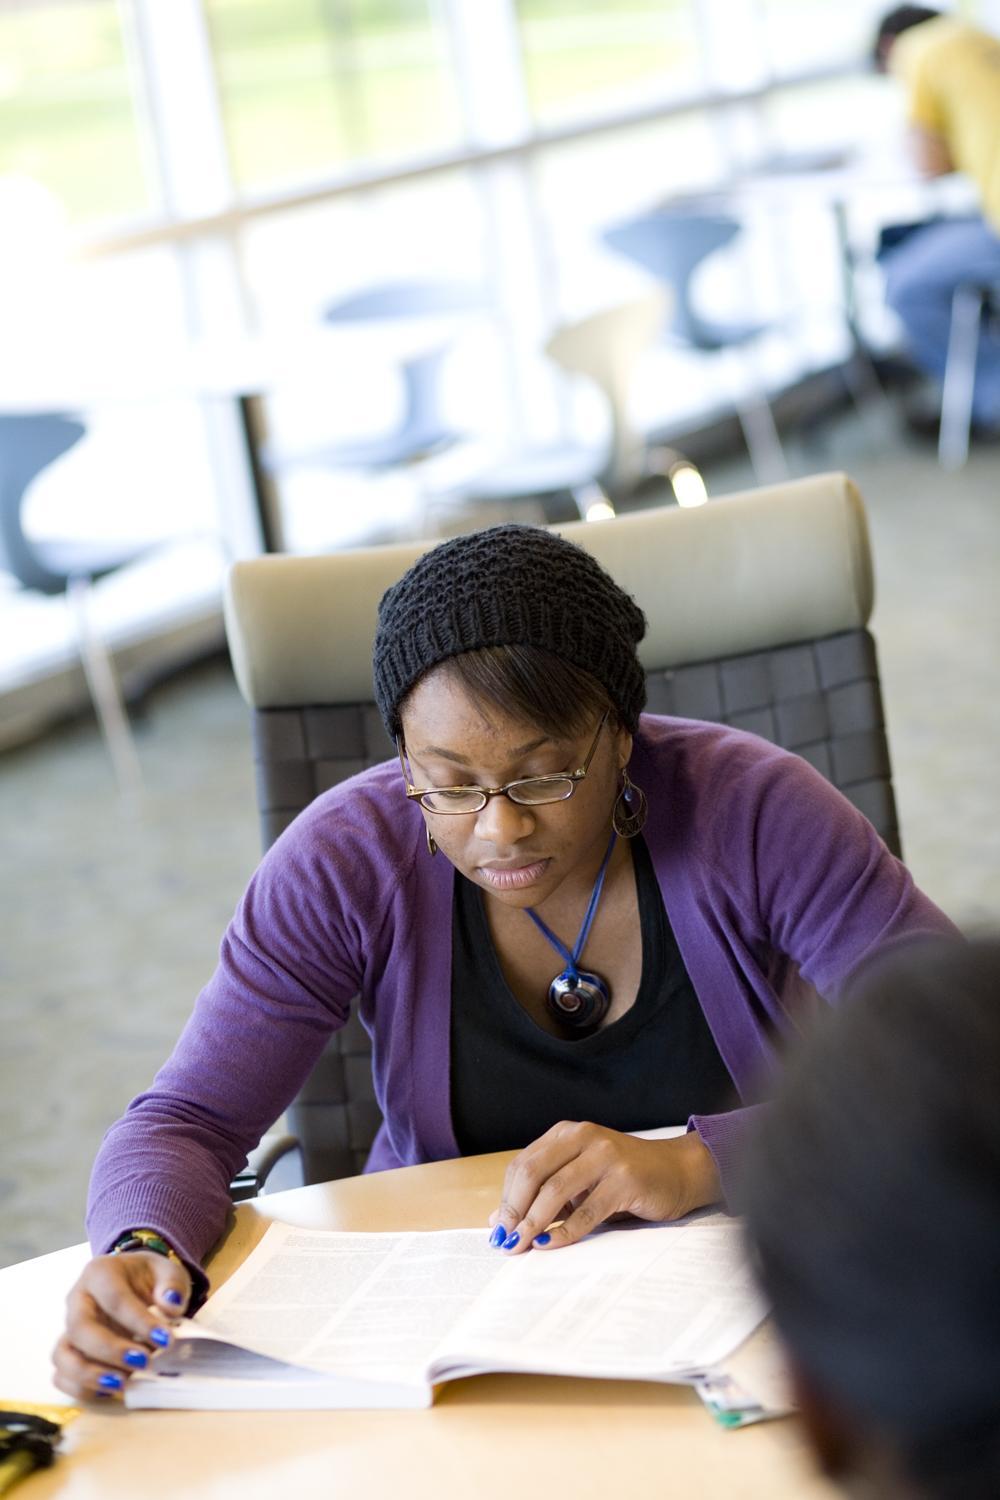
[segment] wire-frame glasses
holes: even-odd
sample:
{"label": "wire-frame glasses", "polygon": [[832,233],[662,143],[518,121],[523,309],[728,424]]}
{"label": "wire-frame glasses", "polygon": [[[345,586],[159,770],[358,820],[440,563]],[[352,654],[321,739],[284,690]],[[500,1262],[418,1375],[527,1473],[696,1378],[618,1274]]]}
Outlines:
{"label": "wire-frame glasses", "polygon": [[499,787],[463,786],[419,789],[412,784],[402,739],[397,735],[396,743],[408,798],[418,800],[422,806],[433,813],[447,815],[474,813],[482,810],[492,797],[505,796],[518,805],[535,806],[568,800],[587,774],[608,716],[607,710],[599,722],[593,741],[581,766],[573,772],[521,779]]}

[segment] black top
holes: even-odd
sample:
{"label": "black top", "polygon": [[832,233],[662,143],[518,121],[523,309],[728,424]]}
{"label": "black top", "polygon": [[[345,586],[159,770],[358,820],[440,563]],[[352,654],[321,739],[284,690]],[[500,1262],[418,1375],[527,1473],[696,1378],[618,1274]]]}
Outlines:
{"label": "black top", "polygon": [[[463,1155],[524,1147],[561,1120],[587,1120],[622,1132],[685,1122],[691,1113],[719,1113],[738,1106],[739,1100],[706,1021],[675,940],[645,843],[638,837],[632,842],[642,945],[642,971],[636,1002],[619,1020],[581,1039],[561,1038],[542,1030],[529,1016],[506,984],[489,932],[480,889],[457,873],[455,883],[451,1001],[451,1109],[458,1145]],[[552,977],[563,965],[552,949]]]}

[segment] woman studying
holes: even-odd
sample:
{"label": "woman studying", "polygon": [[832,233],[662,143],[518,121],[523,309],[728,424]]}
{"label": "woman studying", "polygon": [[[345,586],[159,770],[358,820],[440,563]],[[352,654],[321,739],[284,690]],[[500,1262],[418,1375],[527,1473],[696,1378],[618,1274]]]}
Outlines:
{"label": "woman studying", "polygon": [[[666,1219],[727,1196],[736,1181],[750,1106],[766,1094],[782,1043],[798,1031],[799,976],[832,1001],[850,974],[878,949],[906,937],[951,930],[862,816],[805,762],[758,739],[714,724],[646,716],[637,644],[645,630],[641,611],[585,551],[543,530],[508,525],[445,543],[422,556],[382,599],[374,653],[375,698],[397,754],[318,798],[265,856],[223,940],[220,963],[167,1065],[106,1137],[93,1177],[88,1227],[96,1254],[71,1298],[66,1334],[55,1351],[58,1382],[74,1394],[116,1390],[158,1326],[145,1309],[159,1287],[185,1299],[227,1217],[229,1179],[296,1093],[355,995],[372,1038],[376,1089],[385,1119],[368,1166],[375,1169],[487,1150],[518,1148],[490,1229],[499,1253],[552,1252],[619,1211]],[[687,1121],[688,1134],[670,1141],[641,1141],[623,1132]]]}

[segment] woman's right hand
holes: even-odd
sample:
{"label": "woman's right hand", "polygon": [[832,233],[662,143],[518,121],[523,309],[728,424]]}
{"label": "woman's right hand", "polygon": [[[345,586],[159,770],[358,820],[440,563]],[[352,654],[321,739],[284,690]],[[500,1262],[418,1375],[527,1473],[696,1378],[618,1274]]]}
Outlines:
{"label": "woman's right hand", "polygon": [[181,1316],[188,1305],[192,1289],[190,1275],[181,1263],[155,1252],[135,1250],[126,1253],[100,1255],[90,1261],[68,1295],[66,1327],[53,1352],[56,1386],[76,1399],[121,1399],[128,1375],[147,1366],[153,1353],[169,1345],[171,1322]]}

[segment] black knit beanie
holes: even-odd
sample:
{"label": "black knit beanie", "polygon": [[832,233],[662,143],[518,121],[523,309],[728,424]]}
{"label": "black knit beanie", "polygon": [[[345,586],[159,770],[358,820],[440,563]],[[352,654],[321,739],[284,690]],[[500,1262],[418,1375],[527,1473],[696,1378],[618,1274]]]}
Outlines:
{"label": "black knit beanie", "polygon": [[450,539],[422,555],[381,598],[374,647],[374,697],[390,737],[400,733],[399,706],[423,673],[450,657],[489,646],[525,645],[543,649],[585,671],[604,686],[625,728],[634,733],[645,699],[645,678],[635,652],[647,625],[641,609],[586,550],[552,533],[534,526],[507,524]]}

